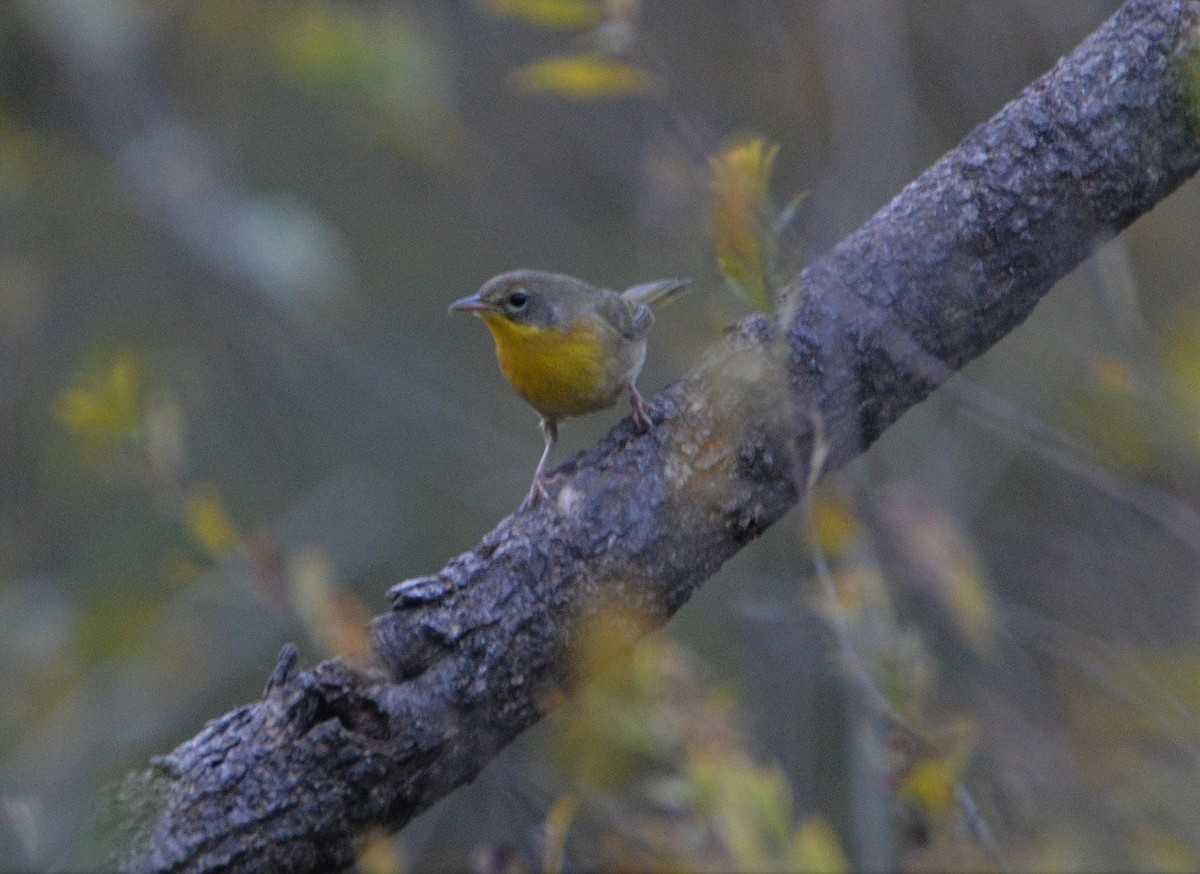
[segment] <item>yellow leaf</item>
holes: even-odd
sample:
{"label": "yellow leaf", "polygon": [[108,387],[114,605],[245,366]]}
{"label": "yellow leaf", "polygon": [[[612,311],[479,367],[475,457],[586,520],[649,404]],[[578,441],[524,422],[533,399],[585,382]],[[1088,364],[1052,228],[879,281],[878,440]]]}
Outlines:
{"label": "yellow leaf", "polygon": [[355,869],[362,874],[399,874],[406,870],[405,860],[401,851],[399,836],[390,835],[385,831],[380,829],[369,832],[358,856]]}
{"label": "yellow leaf", "polygon": [[895,790],[898,797],[905,801],[920,813],[922,821],[934,827],[959,821],[959,787],[963,773],[977,743],[978,726],[970,720],[962,719],[935,727],[931,735],[919,740],[910,735],[897,735],[907,743],[892,745],[901,759],[895,766]]}
{"label": "yellow leaf", "polygon": [[669,648],[652,636],[633,646],[645,629],[643,620],[628,611],[605,610],[588,619],[581,629],[570,662],[575,687],[571,702],[555,716],[561,731],[554,751],[561,767],[579,783],[606,788],[620,787],[639,771],[639,766],[664,754],[673,745],[675,728],[663,710],[664,673],[670,658]]}
{"label": "yellow leaf", "polygon": [[259,39],[281,73],[294,82],[321,95],[332,96],[342,107],[358,107],[389,127],[398,122],[406,128],[434,124],[441,118],[445,81],[436,48],[429,36],[418,29],[405,15],[386,4],[366,7],[361,5],[318,3],[309,1],[281,5],[286,12],[270,18]]}
{"label": "yellow leaf", "polygon": [[289,558],[287,565],[287,579],[292,606],[311,636],[327,653],[346,656],[354,661],[365,656],[368,647],[367,634],[368,612],[361,602],[338,587],[336,566],[326,551],[311,547],[300,550]]}
{"label": "yellow leaf", "polygon": [[831,559],[840,558],[846,553],[859,534],[859,524],[848,506],[826,489],[820,489],[813,504],[812,516],[817,542]]}
{"label": "yellow leaf", "polygon": [[336,15],[324,6],[308,3],[298,5],[291,15],[280,18],[271,46],[276,57],[287,70],[312,82],[344,81],[352,77],[364,57],[369,56],[372,47],[369,34],[352,15]]}
{"label": "yellow leaf", "polygon": [[603,19],[602,9],[599,3],[586,0],[485,0],[486,6],[493,12],[524,20],[530,23],[547,27],[566,28],[585,28],[597,26]]}
{"label": "yellow leaf", "polygon": [[806,820],[799,825],[794,836],[787,867],[792,870],[808,872],[815,874],[838,874],[849,870],[849,866],[837,838],[825,820],[817,816]]}
{"label": "yellow leaf", "polygon": [[759,870],[776,866],[773,862],[785,854],[792,835],[792,790],[780,769],[758,766],[742,750],[734,748],[708,748],[692,752],[687,761],[685,773],[694,791],[697,811],[707,822],[728,852],[738,870]]}
{"label": "yellow leaf", "polygon": [[718,268],[731,286],[745,297],[760,311],[769,312],[771,308],[768,274],[777,244],[772,207],[769,198],[769,182],[779,145],[768,145],[763,139],[753,139],[742,144],[732,146],[710,159],[712,182],[716,195],[712,216]]}
{"label": "yellow leaf", "polygon": [[116,419],[111,410],[102,404],[95,393],[79,389],[62,392],[55,410],[56,416],[64,427],[80,436],[88,436],[92,434],[109,433],[116,429]]}
{"label": "yellow leaf", "polygon": [[143,367],[131,351],[122,351],[116,355],[110,366],[104,372],[84,378],[91,385],[64,391],[59,397],[55,409],[55,416],[63,427],[85,441],[96,443],[114,442],[127,437],[142,425],[145,414],[146,379]]}
{"label": "yellow leaf", "polygon": [[852,675],[868,682],[882,703],[906,722],[919,722],[934,685],[937,664],[928,651],[918,629],[901,623],[897,619],[885,581],[878,566],[869,562],[847,562],[846,566],[830,574],[820,608],[844,637],[842,642],[848,653],[847,668]]}
{"label": "yellow leaf", "polygon": [[649,82],[637,68],[593,54],[583,54],[548,58],[528,65],[513,72],[509,78],[512,83],[525,93],[546,92],[577,100],[613,97],[641,93],[649,87]]}
{"label": "yellow leaf", "polygon": [[937,819],[942,818],[954,808],[957,777],[944,759],[927,758],[916,761],[901,778],[898,789],[900,795]]}
{"label": "yellow leaf", "polygon": [[225,511],[215,489],[207,487],[192,491],[186,498],[185,509],[188,530],[199,545],[213,558],[220,558],[238,545],[238,537],[233,525]]}
{"label": "yellow leaf", "polygon": [[567,833],[579,807],[579,802],[576,796],[568,794],[559,798],[550,809],[546,819],[542,871],[546,874],[561,874],[563,867],[564,853]]}

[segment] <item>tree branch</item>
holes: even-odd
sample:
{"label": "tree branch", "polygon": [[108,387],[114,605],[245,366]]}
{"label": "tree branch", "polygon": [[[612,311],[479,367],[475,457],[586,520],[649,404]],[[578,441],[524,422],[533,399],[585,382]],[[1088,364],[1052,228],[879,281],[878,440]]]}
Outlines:
{"label": "tree branch", "polygon": [[921,176],[863,227],[801,273],[783,292],[778,326],[761,317],[747,318],[706,354],[697,368],[654,400],[655,429],[640,437],[628,420],[556,472],[542,506],[507,518],[477,546],[435,575],[407,581],[390,590],[394,610],[374,620],[375,661],[363,667],[332,660],[295,676],[281,663],[263,699],[210,723],[200,734],[126,781],[121,793],[130,817],[120,861],[127,868],[159,870],[234,867],[311,870],[348,866],[364,830],[380,826],[395,829],[476,774],[506,744],[541,717],[568,682],[566,659],[580,621],[616,604],[654,626],[664,623],[721,564],[797,503],[814,471],[844,465],[944,380],[1019,324],[1048,289],[1098,246],[1184,182],[1200,164],[1190,85],[1200,33],[1200,1],[1132,0],[1075,51]]}

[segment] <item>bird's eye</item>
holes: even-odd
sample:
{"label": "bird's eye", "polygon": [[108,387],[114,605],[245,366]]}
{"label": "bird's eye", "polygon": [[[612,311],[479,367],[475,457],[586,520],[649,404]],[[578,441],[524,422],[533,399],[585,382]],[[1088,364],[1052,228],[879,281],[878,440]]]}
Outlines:
{"label": "bird's eye", "polygon": [[528,296],[526,292],[522,290],[515,290],[508,295],[507,299],[507,303],[510,309],[515,311],[523,309],[527,304],[528,300]]}

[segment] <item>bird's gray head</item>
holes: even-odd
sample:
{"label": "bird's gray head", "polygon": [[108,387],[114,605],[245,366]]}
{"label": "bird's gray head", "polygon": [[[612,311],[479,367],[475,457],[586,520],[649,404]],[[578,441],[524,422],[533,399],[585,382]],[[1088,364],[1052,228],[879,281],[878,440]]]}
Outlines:
{"label": "bird's gray head", "polygon": [[530,270],[517,270],[498,275],[487,281],[475,295],[452,304],[451,308],[457,310],[497,313],[516,323],[544,327],[563,327],[572,324],[577,315],[580,306],[594,290],[585,283],[567,275]]}

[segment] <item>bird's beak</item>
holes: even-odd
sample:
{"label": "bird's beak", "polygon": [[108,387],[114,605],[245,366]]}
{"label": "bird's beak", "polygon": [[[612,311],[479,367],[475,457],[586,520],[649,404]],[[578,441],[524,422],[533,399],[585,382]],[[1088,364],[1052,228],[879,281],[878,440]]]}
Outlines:
{"label": "bird's beak", "polygon": [[491,306],[481,299],[478,293],[470,296],[457,300],[450,304],[449,309],[452,312],[463,312],[476,313],[485,312],[491,310]]}

